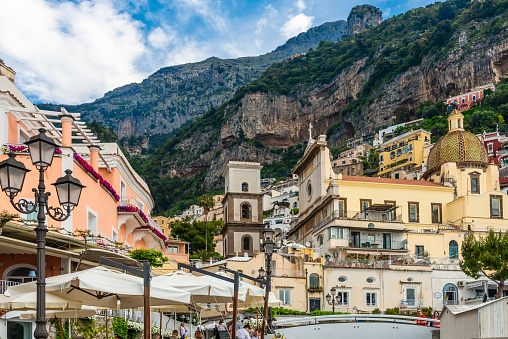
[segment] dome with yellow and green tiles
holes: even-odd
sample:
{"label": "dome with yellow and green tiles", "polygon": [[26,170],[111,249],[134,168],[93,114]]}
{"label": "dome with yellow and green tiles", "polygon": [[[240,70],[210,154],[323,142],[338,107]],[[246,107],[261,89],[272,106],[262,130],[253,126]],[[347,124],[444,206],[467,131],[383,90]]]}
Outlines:
{"label": "dome with yellow and green tiles", "polygon": [[488,163],[489,161],[487,152],[482,142],[473,134],[462,129],[455,129],[450,131],[437,142],[430,151],[427,162],[427,169],[430,170],[436,169],[443,164],[450,162],[475,162]]}

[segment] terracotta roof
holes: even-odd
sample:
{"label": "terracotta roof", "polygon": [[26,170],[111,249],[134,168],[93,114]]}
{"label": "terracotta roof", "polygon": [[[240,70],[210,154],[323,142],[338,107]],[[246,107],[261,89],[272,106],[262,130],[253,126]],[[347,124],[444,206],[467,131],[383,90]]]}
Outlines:
{"label": "terracotta roof", "polygon": [[369,182],[376,183],[396,184],[405,185],[422,186],[445,187],[445,186],[438,183],[428,181],[420,180],[393,179],[389,178],[369,177],[355,176],[343,175],[342,178],[343,181]]}

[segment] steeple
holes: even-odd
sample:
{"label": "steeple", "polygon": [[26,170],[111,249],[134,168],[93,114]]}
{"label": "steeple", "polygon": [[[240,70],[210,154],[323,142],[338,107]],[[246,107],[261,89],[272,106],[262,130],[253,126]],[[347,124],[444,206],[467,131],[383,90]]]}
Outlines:
{"label": "steeple", "polygon": [[461,130],[459,131],[464,131],[464,127],[463,123],[464,117],[461,112],[456,109],[454,109],[450,114],[448,117],[449,131],[456,131]]}

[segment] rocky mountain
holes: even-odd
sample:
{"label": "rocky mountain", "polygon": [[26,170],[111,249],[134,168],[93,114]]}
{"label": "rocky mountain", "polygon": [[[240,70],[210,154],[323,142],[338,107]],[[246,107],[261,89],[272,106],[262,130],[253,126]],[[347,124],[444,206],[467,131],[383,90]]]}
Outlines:
{"label": "rocky mountain", "polygon": [[350,13],[347,20],[347,34],[351,36],[355,34],[360,33],[366,29],[377,26],[382,23],[382,12],[377,8],[373,6],[369,5],[361,5],[359,6],[355,6]]}
{"label": "rocky mountain", "polygon": [[[107,93],[103,97],[92,102],[74,106],[65,106],[69,110],[82,112],[83,119],[87,121],[96,121],[113,128],[120,138],[148,133],[169,133],[191,120],[201,115],[211,107],[216,107],[232,97],[235,91],[241,86],[247,84],[256,79],[272,64],[306,52],[311,48],[316,48],[320,41],[338,42],[346,33],[346,21],[329,22],[313,28],[290,39],[283,45],[265,55],[232,59],[222,59],[212,57],[200,62],[162,68],[140,83],[134,83],[117,88]],[[38,105],[43,108],[49,105]]]}
{"label": "rocky mountain", "polygon": [[290,145],[303,145],[308,138],[308,124],[314,125],[313,135],[327,134],[330,147],[343,145],[347,138],[369,132],[391,124],[398,117],[414,118],[420,104],[427,101],[438,101],[486,83],[495,82],[508,75],[508,0],[488,0],[482,1],[453,0],[411,10],[336,43],[323,42],[314,50],[285,62],[271,65],[260,78],[238,90],[232,98],[219,107],[211,109],[193,123],[183,128],[161,148],[159,152],[140,168],[150,184],[160,211],[169,210],[185,196],[189,199],[204,191],[212,191],[221,187],[220,172],[230,159],[259,161],[272,168],[274,164],[284,165],[283,158],[291,153],[304,148]]}

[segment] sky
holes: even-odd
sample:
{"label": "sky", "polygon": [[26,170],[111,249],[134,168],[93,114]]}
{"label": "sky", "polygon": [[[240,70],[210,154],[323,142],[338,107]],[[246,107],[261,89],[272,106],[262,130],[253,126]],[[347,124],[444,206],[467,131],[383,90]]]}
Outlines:
{"label": "sky", "polygon": [[435,2],[428,0],[371,0],[369,2],[354,0],[126,0],[0,0],[2,15],[0,22],[0,59],[16,71],[16,84],[32,102],[71,104],[90,102],[117,87],[142,80],[162,67],[200,61],[212,56],[224,58],[259,55],[270,52],[290,38],[315,26],[331,21],[346,20],[352,7],[367,3],[382,9],[383,19]]}

